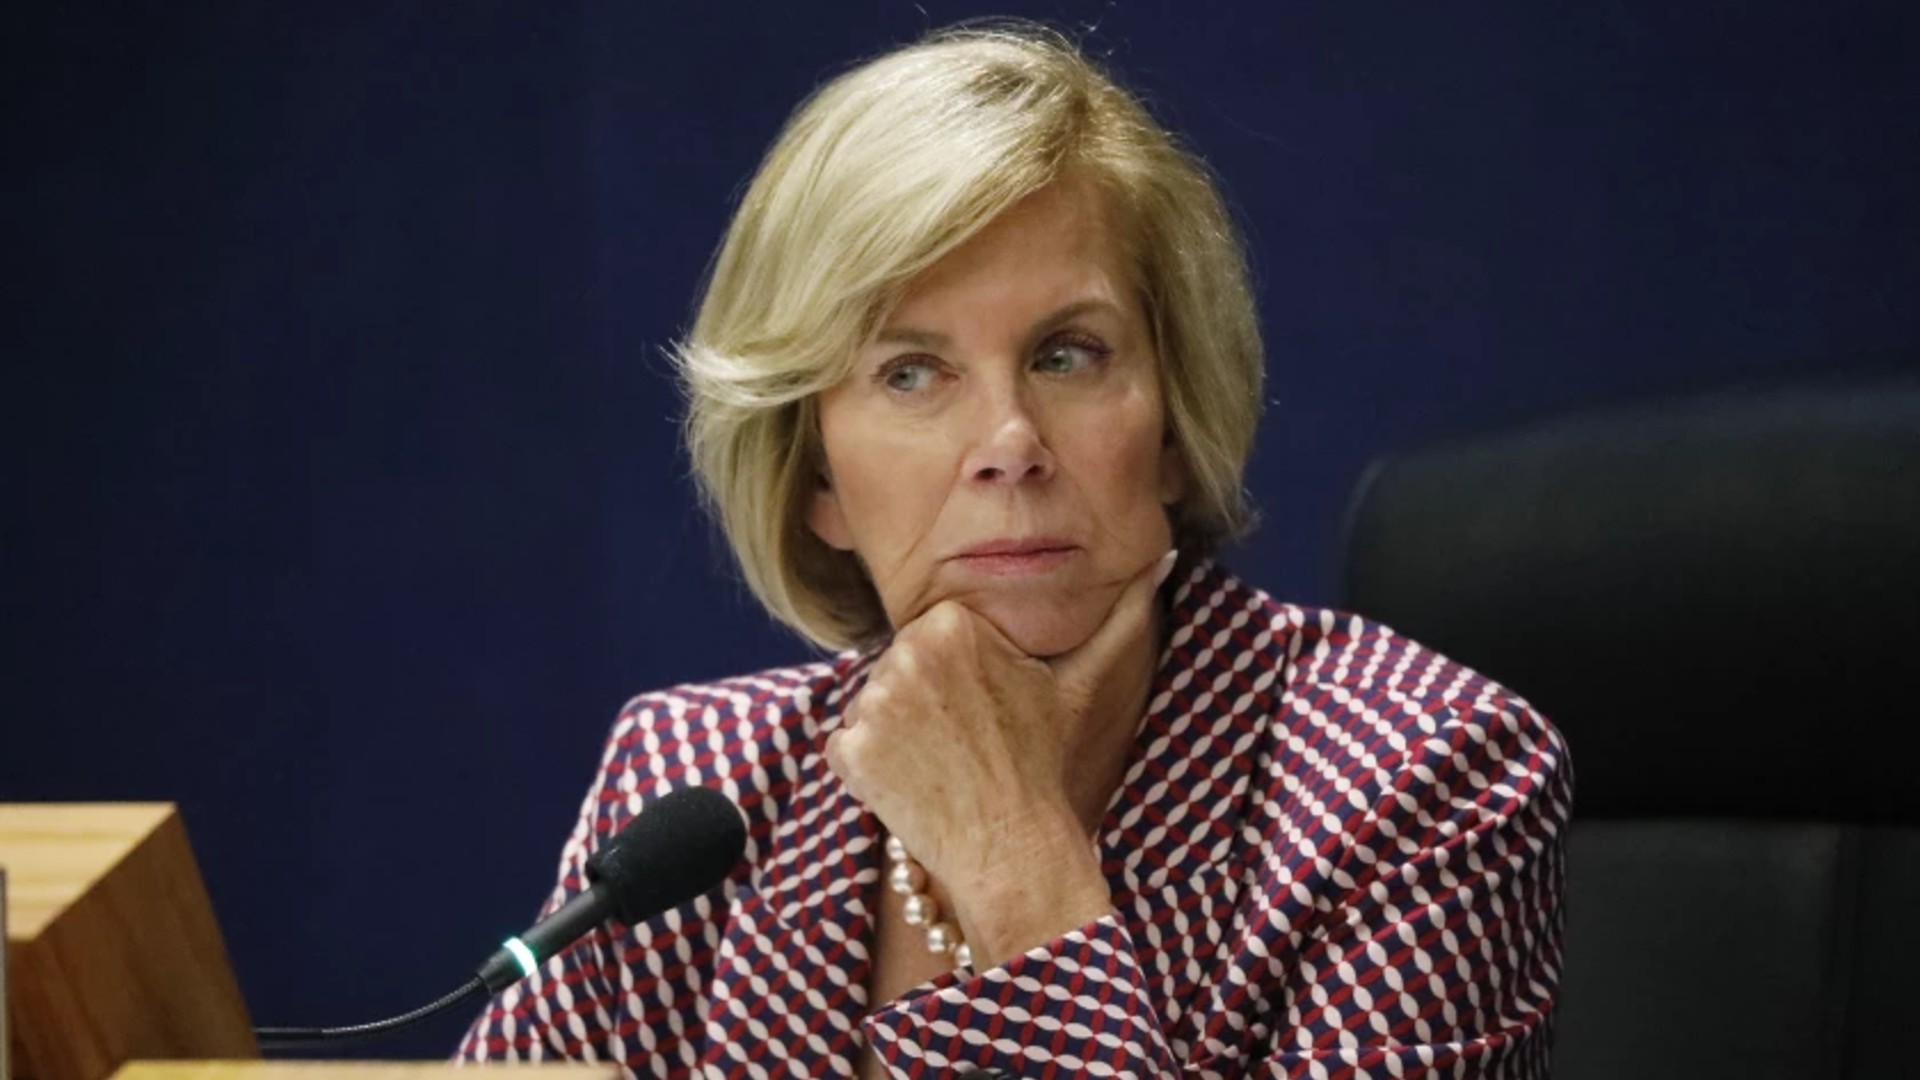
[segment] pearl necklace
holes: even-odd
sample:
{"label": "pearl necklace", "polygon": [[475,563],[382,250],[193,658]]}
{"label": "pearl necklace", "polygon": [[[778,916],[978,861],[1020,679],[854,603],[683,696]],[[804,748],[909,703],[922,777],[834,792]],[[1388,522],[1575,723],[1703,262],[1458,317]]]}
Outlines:
{"label": "pearl necklace", "polygon": [[933,955],[948,959],[957,970],[971,969],[972,963],[971,952],[960,931],[954,924],[940,920],[937,901],[924,890],[928,884],[927,872],[909,853],[898,837],[889,834],[885,842],[885,850],[889,861],[888,884],[893,892],[905,898],[904,918],[908,925],[924,929],[928,951]]}

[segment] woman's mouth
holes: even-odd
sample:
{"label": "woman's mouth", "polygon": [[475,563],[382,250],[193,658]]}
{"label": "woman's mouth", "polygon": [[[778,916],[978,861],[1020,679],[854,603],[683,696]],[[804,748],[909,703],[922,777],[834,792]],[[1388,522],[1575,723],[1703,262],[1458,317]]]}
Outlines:
{"label": "woman's mouth", "polygon": [[1003,577],[1036,576],[1052,572],[1066,565],[1081,552],[1077,546],[1059,541],[1012,541],[978,545],[955,557],[952,561],[966,570],[990,576]]}

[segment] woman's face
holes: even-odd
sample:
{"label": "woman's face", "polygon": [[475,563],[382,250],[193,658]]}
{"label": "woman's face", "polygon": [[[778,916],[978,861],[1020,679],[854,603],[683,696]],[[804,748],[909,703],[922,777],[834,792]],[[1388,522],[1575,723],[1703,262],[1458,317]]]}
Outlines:
{"label": "woman's face", "polygon": [[858,357],[851,376],[821,396],[819,414],[829,475],[810,500],[809,525],[824,542],[860,556],[896,629],[944,599],[955,599],[989,620],[1030,656],[1053,657],[1086,642],[1111,609],[1123,584],[1156,561],[1172,544],[1166,508],[1183,495],[1186,473],[1166,438],[1152,335],[1099,199],[1083,188],[1055,184],[1028,198],[911,282],[902,302]]}

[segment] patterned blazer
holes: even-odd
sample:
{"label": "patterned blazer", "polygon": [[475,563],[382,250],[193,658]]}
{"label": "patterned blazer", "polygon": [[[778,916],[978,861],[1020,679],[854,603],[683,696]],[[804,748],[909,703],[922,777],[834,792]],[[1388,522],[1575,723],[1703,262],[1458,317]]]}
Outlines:
{"label": "patterned blazer", "polygon": [[873,659],[850,653],[819,663],[641,696],[622,710],[563,857],[550,911],[581,889],[585,857],[651,799],[679,785],[710,785],[734,799],[750,824],[746,862],[714,892],[626,931],[605,926],[490,1003],[461,1044],[459,1059],[618,1061],[636,1076],[850,1077],[859,1049],[870,1044],[898,1078],[981,1072],[1028,1077],[1546,1077],[1561,959],[1563,854],[1572,780],[1562,737],[1522,700],[1485,678],[1362,618],[1281,604],[1206,560],[1173,578],[1169,635],[1122,785],[1109,807],[1098,845],[1114,903],[1109,915],[973,976],[945,975],[888,1004],[867,1000],[874,895],[882,879],[878,823],[826,767],[822,748]]}

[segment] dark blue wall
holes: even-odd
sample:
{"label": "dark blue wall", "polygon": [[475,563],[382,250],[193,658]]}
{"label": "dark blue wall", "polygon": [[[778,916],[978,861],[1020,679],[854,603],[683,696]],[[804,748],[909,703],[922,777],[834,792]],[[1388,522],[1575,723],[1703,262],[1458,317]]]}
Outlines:
{"label": "dark blue wall", "polygon": [[[829,5],[161,4],[43,9],[9,30],[6,243],[4,606],[8,631],[0,799],[168,799],[181,803],[257,1020],[350,1021],[398,1012],[450,987],[540,902],[614,709],[634,691],[803,658],[743,597],[691,501],[661,349],[686,322],[697,278],[757,157],[803,92],[854,58],[978,10],[938,1]],[[1078,24],[1222,172],[1255,244],[1275,398],[1250,480],[1267,523],[1234,564],[1289,599],[1331,601],[1338,510],[1369,457],[1443,434],[1581,404],[1686,387],[1898,364],[1920,354],[1920,219],[1911,196],[1920,167],[1920,8],[1906,3],[1253,4],[1248,6],[1059,2],[1026,9]],[[450,1050],[457,1022],[373,1050],[402,1057]]]}

